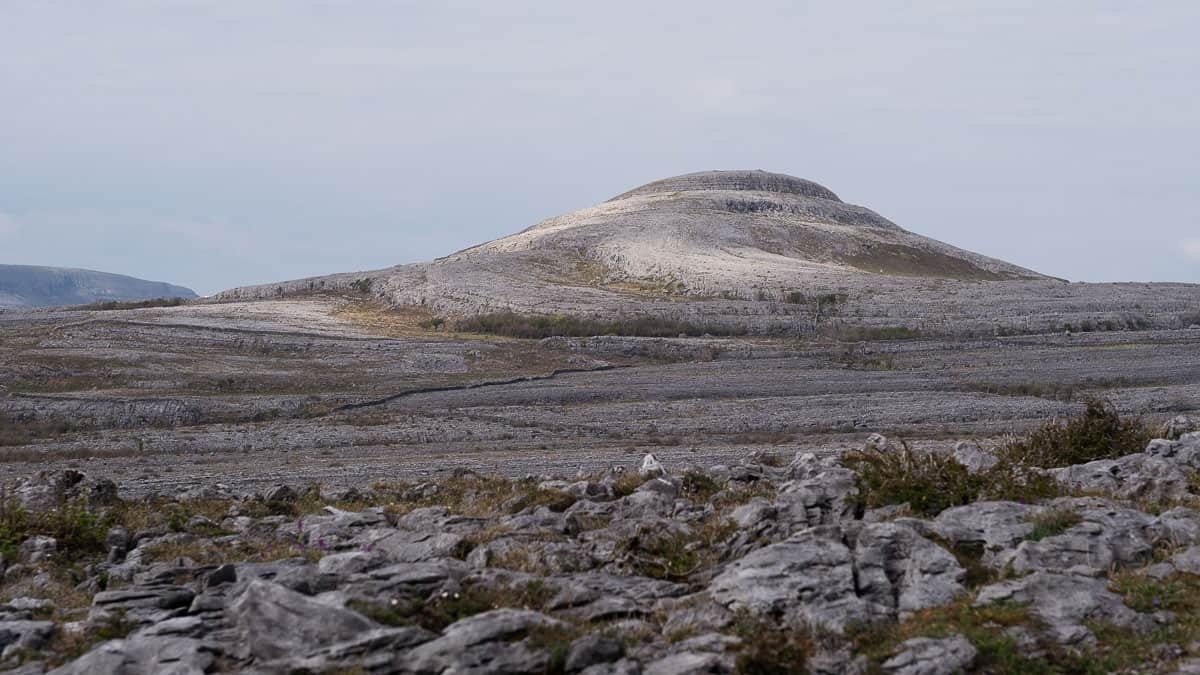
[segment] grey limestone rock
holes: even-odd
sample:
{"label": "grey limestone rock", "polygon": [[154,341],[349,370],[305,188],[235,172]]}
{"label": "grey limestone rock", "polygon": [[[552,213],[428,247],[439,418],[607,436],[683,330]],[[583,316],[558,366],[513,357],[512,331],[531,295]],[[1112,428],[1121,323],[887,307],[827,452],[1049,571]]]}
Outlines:
{"label": "grey limestone rock", "polygon": [[1000,461],[995,454],[985,451],[975,441],[961,441],[954,446],[954,457],[957,462],[965,467],[972,473],[979,473],[992,468]]}
{"label": "grey limestone rock", "polygon": [[41,512],[56,508],[62,503],[82,500],[88,508],[93,509],[115,503],[118,498],[116,485],[110,480],[105,479],[97,480],[90,478],[84,473],[71,469],[56,471],[42,471],[21,481],[15,489],[15,497],[24,509],[35,512]]}
{"label": "grey limestone rock", "polygon": [[850,550],[840,540],[839,533],[817,528],[800,532],[779,543],[762,548],[729,565],[710,585],[709,592],[715,601],[733,611],[745,611],[761,617],[778,616],[787,624],[842,630],[850,623],[866,620],[885,612],[885,608],[858,597],[855,586],[854,561]]}
{"label": "grey limestone rock", "polygon": [[1034,529],[1028,518],[1039,511],[1039,507],[1011,502],[988,502],[984,501],[947,509],[933,520],[931,528],[938,536],[954,544],[981,544],[987,552],[995,552],[1010,548],[1023,539]]}
{"label": "grey limestone rock", "polygon": [[722,675],[734,672],[730,657],[706,652],[682,652],[664,657],[648,663],[643,671],[645,675]]}
{"label": "grey limestone rock", "polygon": [[14,621],[0,621],[0,651],[5,659],[17,650],[26,650],[35,651],[40,650],[53,634],[55,627],[54,622],[44,621],[18,620]]}
{"label": "grey limestone rock", "polygon": [[212,647],[201,641],[187,638],[152,636],[136,636],[123,640],[115,640],[102,644],[75,661],[52,671],[50,675],[202,675],[208,671],[215,661]]}
{"label": "grey limestone rock", "polygon": [[967,573],[950,552],[920,535],[910,527],[894,523],[878,523],[865,526],[859,533],[854,552],[854,567],[860,596],[873,604],[894,609],[902,614],[947,604],[966,591],[962,583]]}
{"label": "grey limestone rock", "polygon": [[967,671],[974,662],[978,654],[977,650],[963,635],[955,635],[943,639],[921,638],[911,639],[901,644],[896,655],[881,665],[884,671],[893,675],[952,675]]}
{"label": "grey limestone rock", "polygon": [[1095,639],[1085,624],[1096,620],[1131,629],[1142,629],[1153,620],[1138,614],[1123,603],[1120,597],[1108,589],[1106,580],[1074,575],[1038,572],[1028,576],[987,586],[978,593],[975,604],[979,606],[1005,601],[1028,605],[1033,613],[1046,624],[1049,637],[1062,644],[1084,646]]}
{"label": "grey limestone rock", "polygon": [[648,454],[644,457],[639,470],[639,475],[644,478],[648,479],[661,477],[666,475],[666,469],[658,459],[652,454]]}
{"label": "grey limestone rock", "polygon": [[543,614],[525,610],[497,609],[463,619],[446,628],[441,636],[399,655],[396,662],[400,672],[423,673],[543,673],[548,658],[544,652],[530,648],[522,641],[511,641],[537,629],[563,627],[562,623]]}
{"label": "grey limestone rock", "polygon": [[307,653],[318,648],[349,640],[379,627],[373,622],[354,612],[329,606],[272,582],[257,579],[249,582],[226,610],[229,621],[238,629],[242,654],[262,659],[273,659]]}

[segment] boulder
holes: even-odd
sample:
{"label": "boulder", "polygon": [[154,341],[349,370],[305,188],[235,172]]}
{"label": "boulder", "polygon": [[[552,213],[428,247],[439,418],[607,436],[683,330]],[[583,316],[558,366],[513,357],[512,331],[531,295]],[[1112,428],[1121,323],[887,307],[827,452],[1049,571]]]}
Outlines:
{"label": "boulder", "polygon": [[978,651],[964,636],[957,634],[943,639],[936,639],[920,637],[908,640],[901,644],[895,656],[882,664],[883,671],[893,675],[953,675],[967,671],[974,662]]}
{"label": "boulder", "polygon": [[416,647],[397,657],[396,665],[401,672],[423,674],[460,673],[544,673],[549,658],[544,651],[532,648],[519,640],[533,630],[565,628],[565,624],[537,612],[512,609],[497,609],[463,619],[446,628],[441,637]]}
{"label": "boulder", "polygon": [[656,458],[654,454],[648,454],[644,457],[639,470],[639,474],[642,478],[647,479],[657,478],[665,476],[666,472],[665,468],[660,461]]}
{"label": "boulder", "polygon": [[1070,491],[1103,494],[1118,499],[1160,502],[1181,499],[1189,494],[1189,476],[1178,462],[1145,453],[1136,453],[1116,459],[1100,460],[1078,465],[1050,470],[1049,474],[1055,478],[1062,487]]}
{"label": "boulder", "polygon": [[1092,622],[1106,622],[1122,628],[1144,629],[1152,626],[1153,620],[1147,616],[1142,616],[1122,603],[1122,598],[1109,590],[1107,580],[1074,575],[1038,572],[1028,576],[987,586],[980,590],[975,601],[976,607],[1001,602],[1012,602],[1029,606],[1033,614],[1044,623],[1049,637],[1063,645],[1086,646],[1094,641],[1094,636],[1085,624]]}
{"label": "boulder", "polygon": [[274,659],[308,653],[319,648],[350,640],[379,626],[356,612],[330,606],[269,581],[256,579],[249,582],[226,610],[227,619],[238,631],[241,655],[264,659]]}
{"label": "boulder", "polygon": [[961,441],[956,444],[953,455],[956,461],[963,466],[971,473],[980,473],[991,469],[999,462],[999,458],[994,454],[983,450],[978,443],[971,441]]}
{"label": "boulder", "polygon": [[6,659],[18,650],[38,651],[47,643],[53,634],[55,627],[54,622],[44,621],[16,620],[14,621],[0,621],[0,654]]}
{"label": "boulder", "polygon": [[1039,507],[1011,502],[976,502],[971,504],[947,509],[936,517],[931,526],[933,533],[953,544],[980,545],[986,552],[993,553],[1013,546],[1030,534],[1034,529],[1028,518],[1039,511]]}
{"label": "boulder", "polygon": [[75,661],[52,671],[49,675],[204,675],[214,664],[214,647],[196,639],[158,636],[135,636],[124,640],[115,640],[99,645]]}
{"label": "boulder", "polygon": [[22,507],[31,512],[42,512],[51,510],[66,502],[83,501],[89,509],[112,505],[119,501],[116,485],[111,480],[103,479],[97,480],[89,478],[86,474],[72,469],[53,471],[42,471],[21,481],[16,488],[15,495]]}
{"label": "boulder", "polygon": [[966,591],[962,584],[967,573],[950,552],[920,535],[910,527],[895,523],[877,523],[864,526],[859,533],[854,552],[854,563],[859,595],[865,600],[876,605],[896,610],[902,615],[919,610],[947,604]]}
{"label": "boulder", "polygon": [[743,611],[762,618],[779,617],[785,623],[799,627],[822,627],[839,632],[849,625],[885,613],[887,609],[861,599],[856,594],[854,562],[851,552],[840,540],[840,531],[835,528],[815,528],[797,533],[784,541],[761,548],[730,564],[709,586],[709,592],[715,601],[734,612]]}

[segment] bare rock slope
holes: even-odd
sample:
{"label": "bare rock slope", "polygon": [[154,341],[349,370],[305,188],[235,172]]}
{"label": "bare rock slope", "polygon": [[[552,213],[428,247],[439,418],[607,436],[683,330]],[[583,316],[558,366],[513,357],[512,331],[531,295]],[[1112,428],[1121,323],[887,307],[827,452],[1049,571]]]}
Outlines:
{"label": "bare rock slope", "polygon": [[[1184,321],[1181,315],[1200,300],[1200,287],[1163,284],[1072,284],[909,232],[868,209],[842,202],[833,191],[807,180],[761,171],[715,171],[690,174],[646,184],[595,206],[552,218],[521,232],[429,262],[364,273],[337,275],[227,291],[222,298],[259,298],[340,288],[373,294],[396,306],[421,305],[440,312],[469,314],[510,309],[518,312],[653,313],[719,322],[739,321],[758,331],[817,328],[818,321],[836,315],[837,321],[860,325],[903,325],[951,333],[1046,329],[1053,324],[1136,321],[1171,328]],[[1125,316],[1137,308],[1144,316]]]}

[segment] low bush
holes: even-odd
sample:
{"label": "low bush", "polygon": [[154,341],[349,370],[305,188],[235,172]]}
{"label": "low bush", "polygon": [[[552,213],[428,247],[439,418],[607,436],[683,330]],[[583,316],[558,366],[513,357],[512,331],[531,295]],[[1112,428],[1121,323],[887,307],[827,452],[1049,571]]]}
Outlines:
{"label": "low bush", "polygon": [[96,311],[105,311],[135,309],[162,307],[174,307],[182,305],[189,301],[183,298],[176,297],[172,298],[158,298],[134,301],[104,301],[82,306],[81,308]]}
{"label": "low bush", "polygon": [[26,510],[14,499],[0,500],[0,552],[7,561],[14,560],[21,543],[32,537],[45,536],[55,538],[57,545],[56,556],[62,561],[74,561],[104,553],[104,543],[109,525],[108,520],[89,512],[84,501],[74,501],[61,504],[58,508],[36,513]]}
{"label": "low bush", "polygon": [[1011,442],[1000,450],[1001,458],[1010,463],[1047,469],[1081,464],[1102,459],[1110,459],[1143,451],[1153,435],[1140,419],[1123,419],[1112,405],[1097,399],[1092,399],[1087,402],[1083,415],[1061,422],[1050,422],[1033,431],[1025,438]]}
{"label": "low bush", "polygon": [[915,514],[933,516],[948,508],[964,505],[983,499],[1029,502],[1058,496],[1059,490],[1056,481],[1023,465],[1003,461],[987,471],[972,473],[951,455],[931,452],[914,452],[906,446],[901,450],[866,450],[850,452],[843,456],[842,464],[856,472],[859,504],[866,509],[906,503]]}

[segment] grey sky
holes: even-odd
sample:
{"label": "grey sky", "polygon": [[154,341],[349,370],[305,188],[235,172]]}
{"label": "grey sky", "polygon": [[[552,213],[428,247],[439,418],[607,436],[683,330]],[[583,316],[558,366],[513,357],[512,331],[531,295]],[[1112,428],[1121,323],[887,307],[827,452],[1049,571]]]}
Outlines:
{"label": "grey sky", "polygon": [[811,178],[911,230],[1056,275],[1078,280],[1200,280],[1200,2],[1011,1],[998,2],[592,1],[475,1],[137,0],[67,1],[0,0],[0,262],[88,267],[188,285],[203,293],[246,284],[423,260],[525,228],[542,218],[595,203],[652,179],[703,169],[760,168]]}

